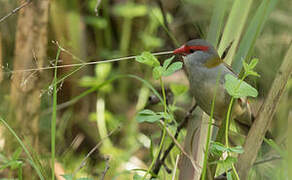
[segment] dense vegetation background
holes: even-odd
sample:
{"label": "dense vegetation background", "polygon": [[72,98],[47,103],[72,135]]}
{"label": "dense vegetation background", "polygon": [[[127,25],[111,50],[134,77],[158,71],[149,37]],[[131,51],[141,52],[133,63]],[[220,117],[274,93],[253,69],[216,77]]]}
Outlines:
{"label": "dense vegetation background", "polygon": [[[157,52],[170,51],[191,39],[200,38],[207,39],[218,48],[220,55],[232,41],[233,43],[225,60],[240,72],[241,59],[259,58],[259,63],[256,68],[261,77],[246,80],[258,90],[259,97],[250,101],[257,110],[267,95],[278,70],[286,54],[291,58],[291,41],[292,15],[291,11],[292,1],[286,0],[221,0],[163,0],[159,1],[133,0],[36,0],[30,1],[0,0],[0,18],[12,12],[12,15],[0,22],[0,86],[0,114],[1,118],[0,133],[0,178],[51,179],[51,158],[55,159],[53,172],[57,179],[64,179],[59,175],[66,174],[66,179],[86,177],[96,179],[141,179],[137,174],[142,175],[147,171],[159,147],[161,132],[159,124],[139,123],[136,119],[136,113],[145,108],[161,112],[164,106],[155,103],[155,97],[149,86],[136,78],[121,75],[134,75],[148,81],[160,94],[161,90],[160,82],[153,79],[151,69],[147,66],[138,63],[133,59],[100,64],[58,68],[26,71],[23,69],[39,69],[43,67],[90,62],[134,55],[139,55],[144,51]],[[257,158],[258,165],[252,167],[249,175],[249,179],[287,179],[289,175],[287,169],[289,126],[291,122],[292,82],[290,78],[269,128],[274,140],[263,144]],[[178,123],[184,119],[193,102],[190,94],[186,90],[188,81],[184,71],[180,70],[172,75],[164,78],[167,98],[173,105],[175,118]],[[158,179],[172,179],[177,156],[181,152],[176,146],[170,153],[159,173]],[[183,93],[173,94],[173,87],[179,83]],[[182,130],[177,142],[183,144],[186,131]],[[173,140],[168,136],[165,140],[164,149]],[[158,56],[161,63],[171,55]],[[22,4],[26,5],[15,13],[11,11]],[[93,153],[89,153],[94,147],[98,147]],[[169,127],[175,132],[175,125]]]}

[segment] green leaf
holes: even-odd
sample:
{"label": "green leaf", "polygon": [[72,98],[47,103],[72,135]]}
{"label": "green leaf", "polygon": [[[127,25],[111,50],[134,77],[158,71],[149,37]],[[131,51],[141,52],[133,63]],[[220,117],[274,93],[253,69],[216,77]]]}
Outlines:
{"label": "green leaf", "polygon": [[174,118],[172,114],[163,112],[159,112],[156,114],[162,115],[160,116],[167,120],[174,120]]}
{"label": "green leaf", "polygon": [[136,4],[132,2],[129,2],[125,3],[120,3],[116,5],[113,9],[114,14],[121,16],[125,18],[133,18],[137,17],[144,16],[147,14],[147,6],[145,5],[140,4]]}
{"label": "green leaf", "polygon": [[187,92],[188,90],[188,86],[187,86],[183,84],[181,84],[171,83],[170,86],[170,88],[172,92],[174,95],[174,96],[178,96],[183,94]]}
{"label": "green leaf", "polygon": [[248,64],[244,61],[242,61],[244,70],[246,73],[249,69]]}
{"label": "green leaf", "polygon": [[66,179],[64,180],[73,180],[73,175],[71,174],[63,174],[65,175],[60,175]]}
{"label": "green leaf", "polygon": [[182,68],[183,64],[182,62],[176,62],[172,64],[171,64],[162,75],[164,76],[168,76],[172,74],[176,71]]}
{"label": "green leaf", "polygon": [[153,72],[153,78],[157,80],[161,77],[164,71],[163,67],[159,66],[155,66],[157,67],[154,67]]}
{"label": "green leaf", "polygon": [[249,75],[259,77],[261,76],[256,72],[254,71],[250,71],[246,74]]}
{"label": "green leaf", "polygon": [[230,152],[234,152],[240,154],[242,154],[244,151],[242,147],[243,146],[238,146],[230,148],[227,150]]}
{"label": "green leaf", "polygon": [[174,58],[176,56],[172,56],[172,57],[165,60],[163,64],[164,71],[165,70],[166,70]]}
{"label": "green leaf", "polygon": [[258,94],[257,90],[245,82],[238,79],[230,74],[226,74],[228,75],[225,75],[225,88],[230,95],[235,98],[248,97],[246,96],[256,97]]}
{"label": "green leaf", "polygon": [[137,116],[136,119],[139,123],[146,122],[153,123],[158,121],[164,116],[156,114],[154,111],[147,109],[144,110],[140,111]]}
{"label": "green leaf", "polygon": [[221,144],[223,143],[217,142],[212,142],[211,145],[211,149],[214,149],[220,152],[224,152],[228,149],[224,146],[226,145]]}
{"label": "green leaf", "polygon": [[22,151],[22,148],[20,147],[13,153],[12,158],[13,160],[17,160],[19,157]]}
{"label": "green leaf", "polygon": [[9,164],[12,170],[18,169],[23,163],[22,161],[14,160],[15,161],[10,161]]}
{"label": "green leaf", "polygon": [[231,165],[237,162],[237,158],[230,156],[229,155],[226,159],[217,161],[217,163],[221,165],[223,168],[223,169],[227,170],[231,168],[233,166]]}
{"label": "green leaf", "polygon": [[143,178],[143,177],[137,174],[134,174],[133,179],[134,180],[142,180]]}
{"label": "green leaf", "polygon": [[257,58],[253,58],[249,64],[248,67],[249,65],[249,70],[253,70],[258,63],[259,60]]}
{"label": "green leaf", "polygon": [[136,59],[135,60],[141,63],[146,64],[150,66],[160,66],[160,64],[156,57],[149,52],[143,52],[140,56],[136,57]]}

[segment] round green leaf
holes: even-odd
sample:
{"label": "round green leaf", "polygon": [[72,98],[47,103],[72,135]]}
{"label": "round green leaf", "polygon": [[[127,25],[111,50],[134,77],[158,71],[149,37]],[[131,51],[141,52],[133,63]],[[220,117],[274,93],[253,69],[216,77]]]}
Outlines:
{"label": "round green leaf", "polygon": [[257,97],[258,93],[257,90],[244,81],[242,81],[238,79],[230,74],[226,74],[228,75],[225,75],[225,88],[230,95],[235,98],[248,97],[246,96]]}
{"label": "round green leaf", "polygon": [[160,64],[157,58],[149,52],[144,52],[139,56],[137,56],[135,60],[141,63],[146,64],[150,66],[155,66],[153,67],[160,66]]}

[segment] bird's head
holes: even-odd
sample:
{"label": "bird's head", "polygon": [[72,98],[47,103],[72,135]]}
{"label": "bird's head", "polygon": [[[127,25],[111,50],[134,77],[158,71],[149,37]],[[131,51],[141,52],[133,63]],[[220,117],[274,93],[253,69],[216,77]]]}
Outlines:
{"label": "bird's head", "polygon": [[202,39],[195,39],[189,41],[183,45],[181,47],[174,50],[173,53],[182,55],[184,57],[184,61],[186,65],[203,65],[209,68],[219,65],[222,61],[214,47],[209,43],[206,41]]}

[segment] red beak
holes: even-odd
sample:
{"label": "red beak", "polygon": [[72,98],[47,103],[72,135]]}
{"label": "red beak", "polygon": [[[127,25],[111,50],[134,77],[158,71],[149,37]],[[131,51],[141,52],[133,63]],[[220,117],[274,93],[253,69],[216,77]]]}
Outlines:
{"label": "red beak", "polygon": [[173,51],[174,54],[182,54],[186,53],[186,47],[187,49],[186,45],[182,45],[182,46],[178,48]]}

